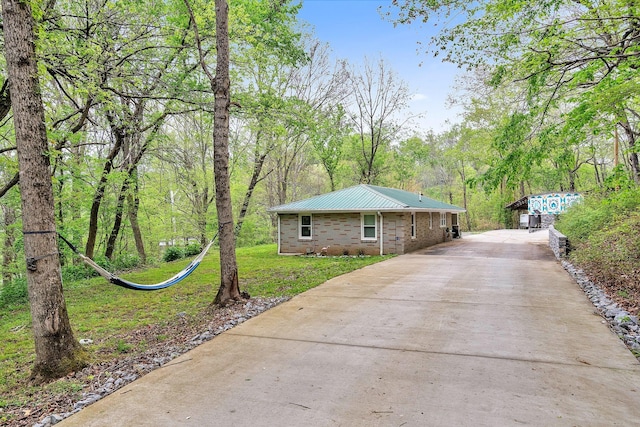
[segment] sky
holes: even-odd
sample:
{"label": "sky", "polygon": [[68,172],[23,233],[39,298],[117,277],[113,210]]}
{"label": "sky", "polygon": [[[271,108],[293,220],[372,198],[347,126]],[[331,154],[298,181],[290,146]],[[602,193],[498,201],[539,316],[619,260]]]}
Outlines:
{"label": "sky", "polygon": [[413,99],[409,102],[411,114],[425,114],[417,123],[423,131],[433,130],[439,132],[447,129],[447,120],[454,123],[460,121],[458,115],[460,110],[447,108],[447,97],[453,91],[454,79],[459,71],[455,65],[442,62],[423,51],[418,53],[418,41],[427,42],[429,29],[410,26],[396,26],[382,17],[377,8],[387,10],[391,5],[391,0],[302,0],[302,8],[298,15],[300,19],[309,23],[315,31],[315,36],[321,41],[328,42],[336,58],[346,59],[352,64],[362,64],[365,57],[374,63],[381,57],[408,86]]}

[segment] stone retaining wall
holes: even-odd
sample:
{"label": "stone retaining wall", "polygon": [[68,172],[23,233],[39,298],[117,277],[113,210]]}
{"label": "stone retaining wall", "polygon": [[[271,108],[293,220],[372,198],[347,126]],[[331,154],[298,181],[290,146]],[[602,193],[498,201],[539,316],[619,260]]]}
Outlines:
{"label": "stone retaining wall", "polygon": [[566,258],[568,254],[567,248],[568,246],[567,241],[567,237],[555,229],[552,224],[549,228],[549,244],[557,259]]}

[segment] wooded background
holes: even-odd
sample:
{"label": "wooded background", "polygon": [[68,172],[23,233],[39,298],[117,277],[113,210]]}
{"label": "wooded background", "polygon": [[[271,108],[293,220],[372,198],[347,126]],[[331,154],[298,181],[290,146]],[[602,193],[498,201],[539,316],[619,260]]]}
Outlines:
{"label": "wooded background", "polygon": [[[445,26],[426,49],[467,69],[451,100],[464,108],[461,122],[439,133],[417,129],[407,108],[410,90],[385,59],[369,59],[359,66],[360,58],[339,59],[296,18],[299,6],[290,1],[240,0],[230,2],[231,92],[230,173],[238,245],[254,245],[274,241],[274,218],[265,211],[268,207],[365,182],[415,191],[468,209],[460,223],[466,231],[514,226],[512,214],[503,207],[525,194],[552,191],[591,191],[638,182],[638,79],[640,22],[634,1],[519,1],[451,2],[397,1],[384,13],[397,24],[448,22],[454,12],[462,24]],[[213,95],[208,78],[203,74],[188,11],[182,1],[60,0],[32,2],[36,22],[38,65],[46,117],[58,231],[96,260],[121,268],[159,260],[167,245],[205,244],[217,231],[213,174]],[[15,137],[3,56],[0,60],[0,183],[2,275],[3,284],[23,276],[25,270]],[[192,1],[206,62],[215,69],[215,24],[213,2]],[[61,248],[66,266],[75,260],[67,248]]]}

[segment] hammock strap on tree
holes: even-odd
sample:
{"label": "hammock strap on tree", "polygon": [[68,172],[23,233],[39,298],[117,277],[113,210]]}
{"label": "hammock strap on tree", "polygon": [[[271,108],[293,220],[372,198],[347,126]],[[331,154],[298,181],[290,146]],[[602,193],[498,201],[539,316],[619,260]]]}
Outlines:
{"label": "hammock strap on tree", "polygon": [[217,234],[213,238],[198,256],[186,267],[168,280],[155,284],[139,284],[125,280],[106,270],[91,259],[83,254],[68,240],[58,233],[58,235],[72,250],[76,254],[81,258],[83,262],[93,269],[112,284],[123,287],[127,289],[149,291],[163,289],[173,285],[179,282],[191,274],[199,265],[208,251],[215,241]]}

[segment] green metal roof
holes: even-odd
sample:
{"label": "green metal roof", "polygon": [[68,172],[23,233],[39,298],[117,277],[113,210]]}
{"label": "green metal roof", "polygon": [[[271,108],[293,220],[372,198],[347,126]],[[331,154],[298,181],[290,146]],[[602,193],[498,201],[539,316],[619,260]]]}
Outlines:
{"label": "green metal roof", "polygon": [[302,200],[270,208],[269,211],[279,213],[318,212],[347,212],[380,211],[392,212],[397,211],[430,211],[465,212],[463,208],[445,203],[411,192],[395,189],[363,184]]}

